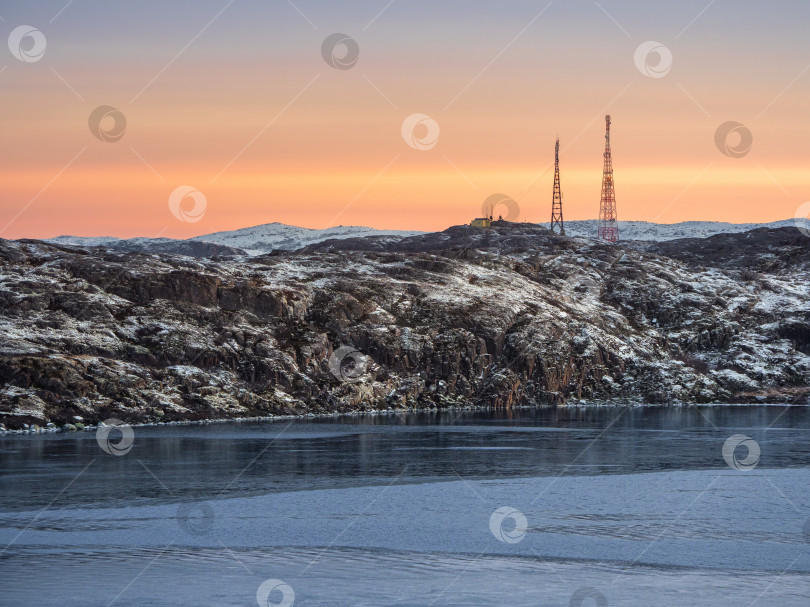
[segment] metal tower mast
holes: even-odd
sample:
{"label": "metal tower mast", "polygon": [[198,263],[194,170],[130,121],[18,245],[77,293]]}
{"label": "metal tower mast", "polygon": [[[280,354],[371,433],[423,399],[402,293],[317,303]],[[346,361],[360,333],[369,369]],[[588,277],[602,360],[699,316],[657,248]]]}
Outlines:
{"label": "metal tower mast", "polygon": [[598,238],[614,243],[619,240],[619,234],[617,220],[616,205],[613,175],[612,157],[610,145],[610,132],[611,118],[609,114],[606,117],[606,143],[604,155],[604,166],[598,229]]}
{"label": "metal tower mast", "polygon": [[557,138],[555,148],[555,170],[553,192],[552,210],[550,226],[552,233],[557,224],[560,229],[560,235],[565,235],[563,219],[561,190],[560,185],[559,162],[559,138]]}

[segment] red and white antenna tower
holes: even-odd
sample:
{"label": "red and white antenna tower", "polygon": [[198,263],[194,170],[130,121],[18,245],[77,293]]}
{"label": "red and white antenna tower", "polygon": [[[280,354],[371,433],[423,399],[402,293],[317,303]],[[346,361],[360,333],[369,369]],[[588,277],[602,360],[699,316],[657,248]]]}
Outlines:
{"label": "red and white antenna tower", "polygon": [[562,199],[560,183],[559,162],[559,139],[557,137],[555,149],[555,168],[553,192],[552,210],[550,226],[551,231],[554,232],[555,226],[559,226],[560,235],[565,235],[562,207]]}
{"label": "red and white antenna tower", "polygon": [[617,219],[615,193],[613,177],[613,172],[612,157],[610,145],[610,131],[611,119],[610,115],[606,115],[606,143],[604,155],[604,165],[598,229],[598,238],[614,243],[619,240],[619,233]]}

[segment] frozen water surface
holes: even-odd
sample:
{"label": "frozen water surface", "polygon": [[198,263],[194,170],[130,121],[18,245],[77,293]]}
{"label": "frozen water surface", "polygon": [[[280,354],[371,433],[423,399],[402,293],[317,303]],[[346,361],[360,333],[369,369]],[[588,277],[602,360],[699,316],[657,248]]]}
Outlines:
{"label": "frozen water surface", "polygon": [[[380,416],[306,421],[135,429],[135,446],[120,458],[102,452],[92,434],[2,438],[1,555],[0,605],[257,605],[256,592],[266,579],[283,580],[294,592],[296,605],[757,605],[810,605],[810,418],[805,407],[725,407],[693,408],[584,408],[491,414]],[[752,437],[761,450],[759,463],[748,471],[732,469],[723,458],[723,443],[735,433]],[[280,591],[272,592],[266,605],[288,605]]]}

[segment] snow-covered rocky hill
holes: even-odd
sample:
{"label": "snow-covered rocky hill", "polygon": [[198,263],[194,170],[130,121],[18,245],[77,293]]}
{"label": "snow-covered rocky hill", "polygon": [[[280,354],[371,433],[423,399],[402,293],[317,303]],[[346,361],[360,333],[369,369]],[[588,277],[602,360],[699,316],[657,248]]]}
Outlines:
{"label": "snow-covered rocky hill", "polygon": [[328,240],[372,236],[387,236],[402,238],[423,233],[415,231],[383,230],[358,226],[339,226],[323,229],[310,229],[278,223],[271,223],[230,231],[218,232],[199,236],[186,240],[180,240],[165,238],[144,238],[123,239],[112,237],[89,237],[61,236],[46,240],[55,244],[88,247],[102,247],[115,250],[183,254],[197,257],[210,255],[199,255],[195,253],[203,250],[198,247],[192,248],[182,243],[207,243],[217,245],[226,249],[214,249],[214,254],[236,254],[259,255],[278,250],[294,250],[313,244]]}
{"label": "snow-covered rocky hill", "polygon": [[142,422],[395,409],[483,406],[506,409],[517,406],[604,403],[809,402],[810,387],[810,239],[796,228],[760,229],[751,232],[656,243],[635,241],[610,245],[593,239],[562,237],[534,224],[497,222],[489,231],[466,226],[390,241],[390,236],[337,239],[252,258],[145,254],[57,245],[40,241],[0,241],[0,422],[13,429],[26,424],[67,423],[79,416],[92,423],[112,417],[131,422]]}
{"label": "snow-covered rocky hill", "polygon": [[[770,223],[759,223],[739,224],[709,221],[690,221],[671,224],[662,224],[643,221],[618,221],[620,240],[664,241],[684,238],[703,238],[717,234],[726,233],[739,233],[761,228],[797,227],[797,219],[787,219]],[[565,221],[566,234],[570,236],[585,237],[595,237],[597,233],[598,220],[593,220]],[[804,219],[804,225],[810,227],[810,222]]]}
{"label": "snow-covered rocky hill", "polygon": [[[166,238],[134,238],[58,236],[47,241],[55,244],[88,247],[98,246],[114,250],[177,254],[199,257],[234,255],[261,255],[277,250],[295,250],[327,241],[371,237],[388,243],[427,233],[418,231],[384,230],[359,226],[339,226],[323,229],[310,229],[278,223],[271,223],[230,231],[218,232],[194,237],[188,240],[178,240]],[[619,221],[621,240],[664,241],[682,238],[704,238],[715,234],[744,232],[763,227],[771,228],[794,227],[797,220],[789,219],[766,224],[733,224],[729,223],[696,221],[673,224],[661,224],[639,221]],[[567,236],[594,238],[597,230],[597,220],[566,221],[565,225]],[[187,243],[207,243],[218,246],[206,248],[198,244],[193,246]]]}
{"label": "snow-covered rocky hill", "polygon": [[278,223],[271,223],[232,231],[218,232],[193,238],[194,241],[203,241],[241,249],[253,256],[277,250],[293,250],[328,240],[372,236],[407,237],[423,233],[415,231],[381,230],[358,226],[339,226],[323,229],[310,229]]}

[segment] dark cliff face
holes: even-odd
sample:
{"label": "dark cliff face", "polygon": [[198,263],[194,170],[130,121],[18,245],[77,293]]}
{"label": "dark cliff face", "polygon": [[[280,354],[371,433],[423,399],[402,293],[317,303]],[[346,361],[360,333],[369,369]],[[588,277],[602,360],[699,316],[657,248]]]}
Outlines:
{"label": "dark cliff face", "polygon": [[607,245],[589,240],[558,237],[535,225],[502,223],[487,231],[462,226],[440,233],[407,238],[376,237],[322,243],[299,251],[246,259],[217,260],[60,247],[42,243],[0,241],[0,416],[8,428],[25,423],[64,422],[79,414],[90,422],[112,417],[131,422],[414,407],[554,405],[583,401],[671,403],[757,401],[806,402],[810,393],[808,249],[800,232],[758,236],[756,259],[768,259],[765,264],[740,263],[733,249],[745,250],[747,235],[724,235],[720,253],[702,239],[667,252],[666,247]]}

